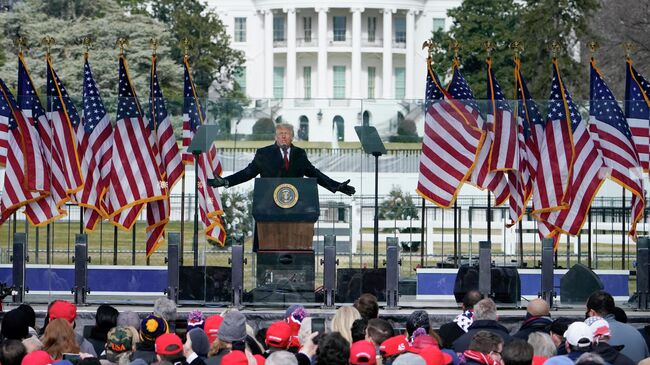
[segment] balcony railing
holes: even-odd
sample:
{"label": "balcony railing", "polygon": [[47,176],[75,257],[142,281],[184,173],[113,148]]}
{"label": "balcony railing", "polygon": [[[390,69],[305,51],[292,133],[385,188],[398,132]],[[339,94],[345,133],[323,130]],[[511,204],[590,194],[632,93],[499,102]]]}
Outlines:
{"label": "balcony railing", "polygon": [[317,38],[312,36],[313,37],[307,38],[297,38],[296,41],[296,45],[299,47],[314,47],[318,46],[318,42]]}
{"label": "balcony railing", "polygon": [[361,43],[363,48],[364,47],[382,47],[383,45],[383,39],[381,38],[375,37],[371,39],[367,38],[362,39]]}
{"label": "balcony railing", "polygon": [[351,38],[349,37],[342,38],[336,37],[332,37],[330,38],[329,39],[329,44],[333,46],[351,46]]}

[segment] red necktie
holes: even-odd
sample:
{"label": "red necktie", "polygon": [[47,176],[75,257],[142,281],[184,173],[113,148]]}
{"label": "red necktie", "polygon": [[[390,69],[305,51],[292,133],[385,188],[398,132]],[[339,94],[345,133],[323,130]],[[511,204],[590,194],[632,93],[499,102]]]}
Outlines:
{"label": "red necktie", "polygon": [[283,151],[284,159],[283,157],[284,163],[284,167],[285,171],[288,171],[289,169],[289,161],[287,151],[286,149],[281,150]]}

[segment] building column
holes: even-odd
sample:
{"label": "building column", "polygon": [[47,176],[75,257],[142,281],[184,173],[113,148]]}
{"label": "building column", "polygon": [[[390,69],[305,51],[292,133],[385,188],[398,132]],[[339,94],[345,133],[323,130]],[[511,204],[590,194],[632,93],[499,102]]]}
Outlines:
{"label": "building column", "polygon": [[361,98],[361,23],[361,13],[365,10],[362,8],[352,8],[352,44],[351,67],[351,80],[352,84],[351,91],[351,98]]}
{"label": "building column", "polygon": [[264,39],[264,98],[273,98],[273,73],[274,67],[273,60],[274,62],[273,45],[273,12],[269,9],[263,11],[264,17],[264,32],[265,30]]}
{"label": "building column", "polygon": [[287,56],[286,77],[287,83],[286,98],[291,99],[296,98],[296,31],[296,8],[284,9],[287,14]]}
{"label": "building column", "polygon": [[415,10],[408,10],[406,17],[406,44],[405,67],[405,99],[414,99],[414,72],[415,38]]}
{"label": "building column", "polygon": [[317,8],[318,16],[318,54],[317,67],[318,79],[317,98],[327,98],[327,25],[327,16],[328,8]]}
{"label": "building column", "polygon": [[392,18],[393,13],[395,13],[396,9],[383,9],[383,62],[382,66],[383,70],[382,75],[382,93],[384,99],[392,99],[394,94],[393,89],[393,55],[392,51],[393,43]]}

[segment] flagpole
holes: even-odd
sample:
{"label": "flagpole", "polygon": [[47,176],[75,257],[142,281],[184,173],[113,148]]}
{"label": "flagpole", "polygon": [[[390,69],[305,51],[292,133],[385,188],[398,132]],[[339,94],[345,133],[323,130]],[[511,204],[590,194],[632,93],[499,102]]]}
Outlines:
{"label": "flagpole", "polygon": [[625,215],[626,215],[625,211],[626,207],[625,200],[625,188],[622,188],[622,211],[621,218],[622,240],[622,265],[621,269],[625,271],[626,261],[626,238],[625,219]]}
{"label": "flagpole", "polygon": [[424,261],[425,253],[424,255],[425,239],[425,231],[426,209],[426,203],[424,198],[422,198],[421,201],[421,227],[420,254],[420,266],[424,268]]}
{"label": "flagpole", "polygon": [[185,210],[185,180],[186,178],[184,173],[181,179],[181,212],[180,241],[180,245],[179,249],[180,251],[179,264],[181,265],[183,264],[184,244],[184,225],[185,221],[184,219],[185,213],[184,208]]}

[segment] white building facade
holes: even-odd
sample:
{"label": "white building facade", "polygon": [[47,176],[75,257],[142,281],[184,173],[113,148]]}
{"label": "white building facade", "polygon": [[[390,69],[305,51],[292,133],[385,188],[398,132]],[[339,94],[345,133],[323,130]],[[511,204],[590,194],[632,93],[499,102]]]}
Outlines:
{"label": "white building facade", "polygon": [[301,139],[315,141],[357,141],[353,126],[365,123],[375,125],[386,135],[394,132],[400,119],[412,119],[421,133],[422,118],[418,100],[423,98],[426,78],[425,60],[427,55],[421,44],[431,37],[432,30],[449,28],[451,22],[446,15],[447,9],[460,5],[460,0],[380,0],[372,2],[353,0],[342,3],[330,0],[317,1],[277,0],[209,0],[208,5],[215,9],[228,28],[232,47],[245,53],[245,61],[236,79],[255,105],[238,125],[238,133],[248,133],[257,119],[265,117],[294,124]]}

